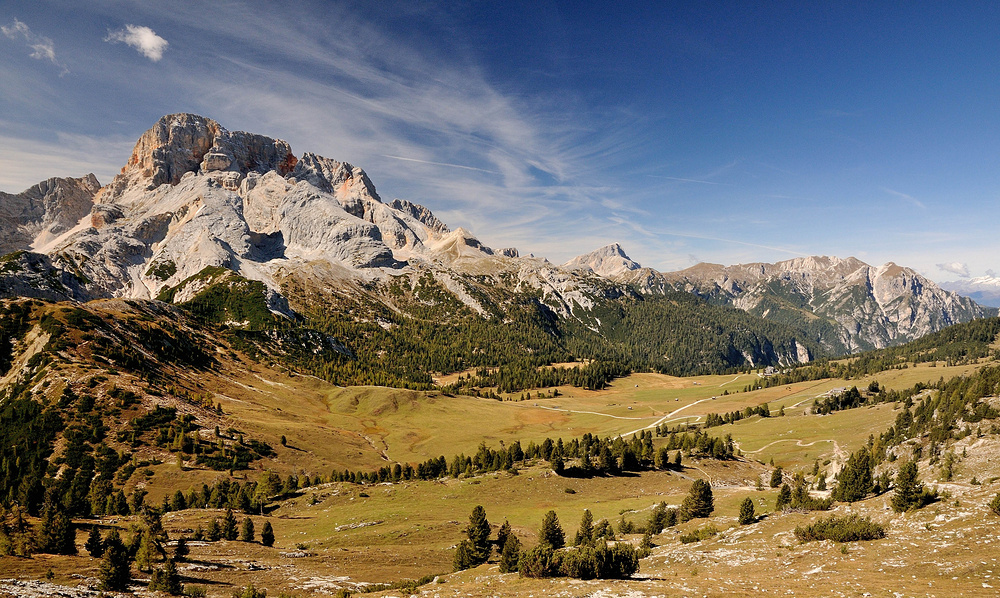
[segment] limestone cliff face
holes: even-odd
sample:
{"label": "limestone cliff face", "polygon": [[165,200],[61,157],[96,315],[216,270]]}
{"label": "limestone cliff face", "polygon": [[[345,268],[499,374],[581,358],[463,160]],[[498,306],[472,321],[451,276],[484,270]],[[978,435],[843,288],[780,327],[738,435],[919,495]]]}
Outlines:
{"label": "limestone cliff face", "polygon": [[0,255],[43,245],[76,226],[80,220],[90,213],[94,202],[94,197],[101,185],[93,174],[78,178],[50,178],[18,194],[0,193]]}
{"label": "limestone cliff face", "polygon": [[618,280],[632,284],[647,293],[680,290],[697,294],[717,303],[731,305],[760,316],[803,328],[830,350],[839,353],[879,348],[912,340],[956,323],[995,315],[995,310],[983,307],[969,299],[943,289],[911,269],[888,263],[880,267],[873,267],[855,258],[811,256],[774,263],[757,263],[728,266],[702,263],[678,272],[664,273],[644,269],[618,276]]}
{"label": "limestone cliff face", "polygon": [[638,263],[631,260],[619,244],[615,243],[575,258],[563,265],[564,268],[573,269],[586,269],[606,278],[614,278],[625,274],[631,271],[642,268]]}
{"label": "limestone cliff face", "polygon": [[448,227],[422,206],[401,200],[383,204],[369,176],[360,168],[308,152],[296,158],[287,142],[251,133],[229,131],[214,120],[186,113],[165,116],[139,138],[122,172],[102,189],[95,179],[54,179],[16,196],[5,196],[0,224],[8,233],[4,252],[35,249],[51,254],[53,267],[79,273],[87,281],[82,292],[91,297],[151,297],[210,266],[226,268],[278,290],[278,272],[282,277],[299,265],[318,260],[336,263],[362,279],[382,276],[380,269],[398,270],[408,263],[451,263],[469,252],[436,251],[435,246],[463,246],[478,256],[491,256],[492,251],[466,232],[455,244]]}

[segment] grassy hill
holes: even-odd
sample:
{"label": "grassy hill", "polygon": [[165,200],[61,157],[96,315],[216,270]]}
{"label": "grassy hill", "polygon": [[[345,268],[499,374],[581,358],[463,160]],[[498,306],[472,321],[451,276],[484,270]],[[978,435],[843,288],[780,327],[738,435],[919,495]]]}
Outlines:
{"label": "grassy hill", "polygon": [[[280,318],[255,339],[218,328],[218,322],[161,304],[119,301],[72,305],[25,301],[5,302],[0,341],[3,482],[1,552],[16,552],[16,540],[34,534],[49,501],[58,499],[76,523],[77,555],[54,555],[34,548],[32,557],[0,556],[0,579],[41,580],[51,571],[54,585],[76,585],[98,575],[99,561],[82,549],[91,526],[129,538],[144,527],[140,513],[93,508],[95,492],[131,500],[144,492],[143,503],[158,510],[179,492],[188,499],[229,489],[230,497],[162,513],[168,553],[178,537],[188,538],[191,554],[179,565],[183,583],[223,597],[248,583],[296,596],[441,576],[418,592],[526,596],[562,591],[644,596],[671,591],[721,596],[792,590],[798,595],[828,595],[831,584],[849,582],[858,593],[889,590],[974,594],[992,583],[994,517],[986,505],[1000,489],[1000,464],[990,457],[1000,448],[995,351],[989,320],[939,335],[938,347],[926,342],[843,363],[885,364],[849,372],[851,377],[783,380],[757,372],[678,377],[655,373],[627,374],[597,391],[565,384],[529,392],[488,390],[501,400],[445,392],[372,386],[341,387],[294,370],[269,333],[286,331]],[[643,528],[658,503],[679,507],[695,479],[710,481],[715,500],[713,516],[672,526],[652,536],[653,549],[631,581],[585,582],[523,578],[497,572],[496,559],[471,571],[452,573],[452,559],[473,506],[483,505],[495,530],[506,519],[526,548],[536,544],[542,515],[553,509],[571,538],[585,508],[612,525],[618,539],[639,545]],[[904,461],[916,458],[922,482],[939,492],[939,500],[919,510],[897,515],[888,507],[893,487],[852,504],[836,503],[830,513],[775,510],[778,488],[769,487],[775,466],[783,468],[782,482],[793,486],[798,473],[815,498],[829,494],[817,488],[822,476],[832,488],[850,455],[861,450],[874,456],[876,477],[894,475]],[[886,539],[861,543],[798,543],[793,530],[827,515],[864,514],[886,527]],[[529,452],[547,444],[565,446],[565,474],[555,474],[553,460],[535,455],[498,467],[484,462],[453,474],[421,476],[421,465],[441,459],[451,468],[455,457],[508,454],[515,444]],[[195,542],[194,534],[224,516],[226,504],[255,523],[258,542]],[[396,481],[355,483],[342,480],[398,465],[413,469]],[[857,385],[860,402],[820,415],[812,407]],[[686,437],[732,443],[733,457],[720,457],[705,445],[680,443]],[[749,526],[736,525],[740,504],[749,496],[762,520]],[[662,467],[646,458],[670,446],[669,456],[682,452],[682,467]],[[750,412],[732,423],[703,429],[710,416]],[[258,535],[266,521],[274,525],[274,547],[261,546]],[[600,447],[609,447],[619,464],[602,471]],[[963,359],[927,360],[924,355],[959,355],[958,344],[965,344]],[[25,593],[23,587],[0,581],[0,592]],[[640,462],[626,467],[625,448],[632,446]],[[680,537],[699,530],[706,539],[682,544]],[[580,476],[584,453],[598,469]],[[29,527],[18,533],[17,512]],[[269,476],[281,482],[265,492]],[[132,569],[137,581],[150,574]]]}

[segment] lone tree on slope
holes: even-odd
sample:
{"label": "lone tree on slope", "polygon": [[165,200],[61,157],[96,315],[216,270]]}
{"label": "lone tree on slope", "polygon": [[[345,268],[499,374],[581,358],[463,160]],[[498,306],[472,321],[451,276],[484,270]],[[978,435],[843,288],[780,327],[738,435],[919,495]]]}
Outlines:
{"label": "lone tree on slope", "polygon": [[686,521],[696,518],[709,517],[714,510],[714,500],[710,484],[704,480],[699,479],[694,481],[688,495],[683,501],[680,510],[680,517],[682,521]]}

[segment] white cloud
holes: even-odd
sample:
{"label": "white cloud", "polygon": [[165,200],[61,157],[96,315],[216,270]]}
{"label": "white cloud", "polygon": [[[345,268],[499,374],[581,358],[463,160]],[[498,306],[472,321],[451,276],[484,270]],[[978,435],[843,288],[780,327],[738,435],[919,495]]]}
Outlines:
{"label": "white cloud", "polygon": [[966,264],[958,262],[953,262],[951,263],[936,264],[937,268],[945,272],[951,273],[963,278],[969,278],[970,276],[969,270]]}
{"label": "white cloud", "polygon": [[124,29],[109,32],[103,41],[114,43],[123,42],[132,47],[154,62],[158,62],[169,45],[166,40],[158,35],[150,27],[127,24]]}
{"label": "white cloud", "polygon": [[17,40],[22,39],[32,50],[30,57],[40,60],[45,60],[49,61],[62,69],[60,76],[69,72],[66,66],[60,63],[57,58],[54,47],[54,43],[50,38],[36,34],[24,23],[15,18],[12,25],[0,26],[0,30],[7,37],[12,40]]}
{"label": "white cloud", "polygon": [[998,273],[992,269],[988,269],[984,272],[990,277],[994,277],[992,278],[998,277]]}

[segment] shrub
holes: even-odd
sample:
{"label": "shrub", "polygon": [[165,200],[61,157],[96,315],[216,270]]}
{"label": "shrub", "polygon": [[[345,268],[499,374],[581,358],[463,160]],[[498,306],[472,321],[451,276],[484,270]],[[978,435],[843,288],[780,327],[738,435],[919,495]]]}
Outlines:
{"label": "shrub", "polygon": [[1000,517],[1000,493],[998,493],[992,500],[989,504],[989,507],[992,512]]}
{"label": "shrub", "polygon": [[266,598],[266,589],[256,589],[252,582],[247,586],[239,589],[233,592],[232,598]]}
{"label": "shrub", "polygon": [[804,527],[795,527],[795,536],[802,542],[827,539],[839,542],[864,541],[884,538],[886,534],[885,528],[881,525],[873,522],[867,517],[862,517],[856,514],[852,514],[844,517],[833,516],[822,519],[811,525]]}
{"label": "shrub", "polygon": [[718,530],[714,526],[710,525],[703,528],[696,529],[679,537],[682,544],[686,544],[701,541],[712,537],[718,534]]}
{"label": "shrub", "polygon": [[523,553],[519,561],[518,568],[519,574],[523,577],[540,578],[556,576],[560,570],[561,560],[550,546],[542,544],[529,551]]}

